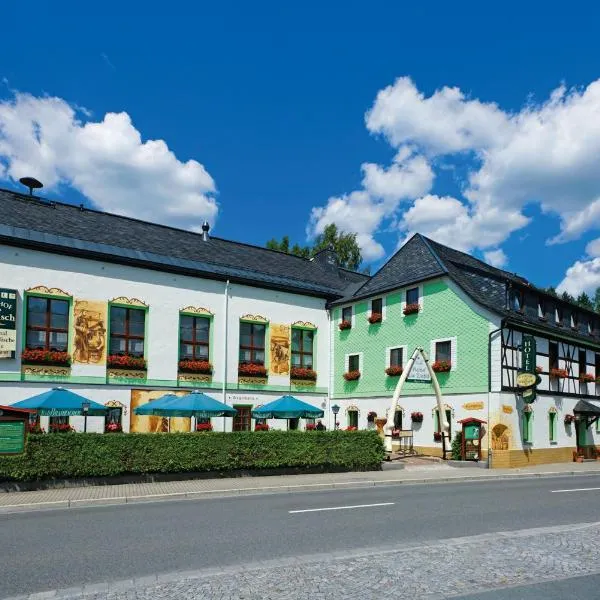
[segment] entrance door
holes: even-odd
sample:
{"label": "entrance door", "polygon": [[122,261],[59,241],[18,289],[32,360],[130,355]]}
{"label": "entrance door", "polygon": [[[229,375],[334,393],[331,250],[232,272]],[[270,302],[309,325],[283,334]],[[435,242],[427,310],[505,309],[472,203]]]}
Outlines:
{"label": "entrance door", "polygon": [[233,418],[233,422],[232,427],[233,431],[251,431],[251,413],[252,405],[234,405],[233,408],[237,409],[237,414]]}

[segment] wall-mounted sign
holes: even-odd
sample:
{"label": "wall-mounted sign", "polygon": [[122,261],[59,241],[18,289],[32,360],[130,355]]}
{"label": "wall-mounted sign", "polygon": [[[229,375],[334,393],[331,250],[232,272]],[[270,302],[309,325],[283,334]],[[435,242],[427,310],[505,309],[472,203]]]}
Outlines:
{"label": "wall-mounted sign", "polygon": [[535,336],[524,334],[522,337],[521,354],[522,358],[521,371],[517,374],[517,378],[516,382],[518,387],[523,389],[522,396],[525,403],[532,403],[536,398],[536,387],[540,381],[539,376],[535,373],[536,369],[536,356],[537,352]]}
{"label": "wall-mounted sign", "polygon": [[525,334],[522,337],[522,347],[521,351],[522,355],[522,371],[528,373],[535,373],[536,363],[536,341],[534,336]]}
{"label": "wall-mounted sign", "polygon": [[518,387],[523,388],[528,388],[537,385],[537,378],[536,374],[529,372],[520,372],[517,376],[516,382]]}
{"label": "wall-mounted sign", "polygon": [[484,403],[480,401],[481,402],[473,402],[465,403],[462,407],[466,410],[483,410],[484,408]]}
{"label": "wall-mounted sign", "polygon": [[502,409],[503,413],[508,414],[512,414],[513,412],[513,407],[512,407],[508,405],[502,405]]}
{"label": "wall-mounted sign", "polygon": [[418,381],[429,382],[431,381],[431,377],[428,370],[427,365],[421,353],[418,353],[416,358],[408,375],[407,379],[411,381]]}
{"label": "wall-mounted sign", "polygon": [[23,420],[19,421],[14,421],[0,421],[0,454],[19,454],[24,452],[25,446],[25,423]]}
{"label": "wall-mounted sign", "polygon": [[0,289],[0,359],[6,359],[15,358],[17,340],[16,339],[17,329],[16,331],[17,315],[17,291],[10,289]]}

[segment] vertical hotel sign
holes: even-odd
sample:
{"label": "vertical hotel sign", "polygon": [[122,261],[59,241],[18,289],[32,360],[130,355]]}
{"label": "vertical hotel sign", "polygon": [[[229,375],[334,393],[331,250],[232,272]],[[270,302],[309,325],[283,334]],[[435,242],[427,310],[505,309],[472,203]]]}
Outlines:
{"label": "vertical hotel sign", "polygon": [[16,344],[17,302],[17,290],[0,288],[0,359],[6,359],[15,358],[16,352]]}
{"label": "vertical hotel sign", "polygon": [[525,403],[529,404],[535,401],[536,397],[536,387],[539,383],[540,379],[536,372],[536,358],[537,352],[536,345],[536,341],[534,336],[524,334],[522,338],[521,355],[522,360],[521,369],[517,376],[517,385],[521,390],[521,394]]}

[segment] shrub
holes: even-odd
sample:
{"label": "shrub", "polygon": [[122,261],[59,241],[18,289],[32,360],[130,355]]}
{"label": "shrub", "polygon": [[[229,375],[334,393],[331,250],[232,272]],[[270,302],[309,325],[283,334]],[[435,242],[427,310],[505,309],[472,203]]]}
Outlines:
{"label": "shrub", "polygon": [[452,453],[451,455],[453,460],[462,460],[462,431],[458,431],[455,436],[452,442],[451,449]]}
{"label": "shrub", "polygon": [[303,432],[273,431],[266,435],[255,436],[253,432],[211,433],[128,434],[118,433],[110,435],[83,433],[72,435],[28,435],[25,454],[16,456],[0,456],[0,480],[24,481],[57,478],[102,477],[132,474],[204,472],[224,472],[243,469],[312,468],[351,470],[380,470],[384,454],[383,443],[375,431],[335,432],[314,431],[309,437]]}

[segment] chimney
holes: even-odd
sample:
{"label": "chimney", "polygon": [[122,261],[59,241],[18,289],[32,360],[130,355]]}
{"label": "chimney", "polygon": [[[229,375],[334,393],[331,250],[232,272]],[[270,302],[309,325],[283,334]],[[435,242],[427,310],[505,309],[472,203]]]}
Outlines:
{"label": "chimney", "polygon": [[312,260],[321,265],[327,270],[337,272],[338,268],[338,257],[336,252],[334,248],[330,245],[329,247],[320,251],[314,256]]}
{"label": "chimney", "polygon": [[209,240],[209,235],[210,227],[209,222],[205,221],[202,226],[202,238],[205,243]]}

